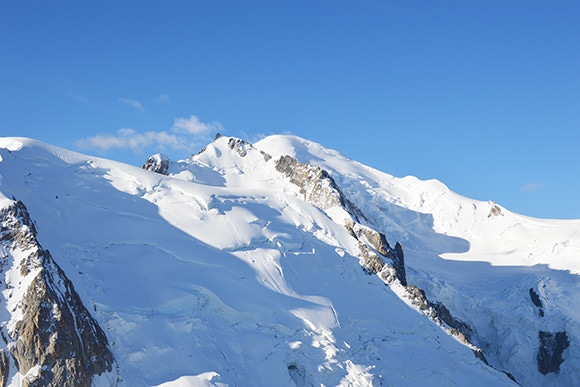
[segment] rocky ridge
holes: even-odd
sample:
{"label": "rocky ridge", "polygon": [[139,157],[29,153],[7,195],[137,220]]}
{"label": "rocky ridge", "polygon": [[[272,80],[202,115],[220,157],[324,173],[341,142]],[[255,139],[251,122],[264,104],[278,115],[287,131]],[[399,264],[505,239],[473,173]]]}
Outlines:
{"label": "rocky ridge", "polygon": [[11,313],[11,317],[3,315],[1,332],[4,345],[0,350],[0,385],[4,386],[15,377],[22,377],[21,384],[33,386],[90,386],[94,376],[112,372],[114,360],[104,332],[82,303],[71,282],[52,257],[49,251],[42,248],[37,240],[37,230],[24,204],[18,201],[0,210],[1,229],[0,234],[0,267],[3,290],[2,302]]}
{"label": "rocky ridge", "polygon": [[364,213],[348,200],[328,172],[319,167],[309,164],[301,163],[294,158],[286,155],[276,161],[276,169],[288,177],[292,183],[300,187],[300,191],[304,196],[304,200],[316,206],[333,218],[332,214],[327,211],[334,207],[341,207],[348,215],[344,221],[344,226],[357,241],[360,249],[361,265],[365,273],[369,275],[377,274],[388,286],[399,284],[405,289],[406,296],[410,303],[436,323],[473,349],[477,357],[485,361],[482,350],[471,343],[470,338],[473,329],[467,323],[453,317],[450,311],[440,301],[434,302],[427,299],[425,292],[416,286],[407,284],[403,245],[398,241],[393,249],[383,233],[360,223],[359,219],[366,219]]}

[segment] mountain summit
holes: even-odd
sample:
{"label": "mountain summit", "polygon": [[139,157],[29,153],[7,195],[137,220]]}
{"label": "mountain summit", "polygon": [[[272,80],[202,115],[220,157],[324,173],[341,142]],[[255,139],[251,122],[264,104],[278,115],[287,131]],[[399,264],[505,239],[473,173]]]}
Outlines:
{"label": "mountain summit", "polygon": [[188,160],[174,161],[161,154],[150,156],[142,168],[72,152],[26,138],[0,138],[0,235],[1,307],[0,385],[182,386],[445,385],[580,385],[580,311],[580,220],[541,220],[515,214],[495,203],[473,200],[454,193],[438,180],[421,181],[413,177],[397,178],[361,164],[323,146],[297,137],[276,135],[253,144],[222,135]]}

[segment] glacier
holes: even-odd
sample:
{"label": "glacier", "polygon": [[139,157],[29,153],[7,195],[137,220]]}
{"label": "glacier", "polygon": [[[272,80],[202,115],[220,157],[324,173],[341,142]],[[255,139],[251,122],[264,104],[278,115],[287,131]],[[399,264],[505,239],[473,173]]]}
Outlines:
{"label": "glacier", "polygon": [[[398,178],[359,163],[309,140],[287,135],[272,135],[253,144],[223,135],[187,160],[174,161],[162,155],[153,155],[142,168],[66,150],[27,138],[0,138],[0,208],[7,208],[19,201],[25,205],[36,228],[36,237],[69,279],[82,302],[106,336],[115,366],[92,374],[92,385],[146,386],[197,386],[348,385],[352,386],[409,385],[580,385],[579,324],[580,220],[536,219],[513,213],[499,204],[464,198],[436,180],[423,181],[411,176]],[[23,370],[10,357],[20,338],[13,325],[25,298],[3,291],[2,328],[3,352],[10,365],[0,374],[6,385],[39,384],[42,366]],[[9,240],[2,240],[0,251],[3,262],[22,260],[22,252]],[[404,267],[396,267],[395,243],[404,254]],[[4,266],[2,287],[15,272]],[[292,160],[283,170],[281,160]]]}

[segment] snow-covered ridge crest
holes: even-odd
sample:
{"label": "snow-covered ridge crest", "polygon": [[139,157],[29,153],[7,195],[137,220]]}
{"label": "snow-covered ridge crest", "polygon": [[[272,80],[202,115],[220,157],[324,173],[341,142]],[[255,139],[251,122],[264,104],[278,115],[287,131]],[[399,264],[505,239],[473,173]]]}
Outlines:
{"label": "snow-covered ridge crest", "polygon": [[83,154],[61,148],[56,146],[50,145],[40,141],[23,137],[0,137],[0,148],[4,148],[9,152],[18,152],[19,157],[29,157],[37,159],[44,155],[53,156],[65,162],[70,164],[85,161],[88,157]]}

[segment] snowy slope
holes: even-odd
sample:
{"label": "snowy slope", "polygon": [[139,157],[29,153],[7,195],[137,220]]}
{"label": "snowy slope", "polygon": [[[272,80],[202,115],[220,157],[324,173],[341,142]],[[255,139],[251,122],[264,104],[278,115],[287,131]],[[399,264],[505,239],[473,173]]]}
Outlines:
{"label": "snowy slope", "polygon": [[[570,349],[578,346],[578,283],[580,247],[580,221],[556,221],[525,218],[499,207],[502,215],[488,217],[494,205],[463,198],[436,181],[420,181],[411,177],[398,179],[362,165],[311,142],[291,136],[271,136],[252,146],[223,136],[188,161],[170,162],[167,176],[120,163],[74,153],[28,139],[0,138],[0,206],[5,207],[15,198],[25,203],[38,230],[38,239],[60,265],[107,336],[117,363],[118,385],[387,385],[456,384],[493,385],[514,384],[502,371],[510,372],[522,385],[571,384],[577,382],[579,355]],[[444,302],[451,312],[474,328],[472,342],[482,348],[493,369],[474,356],[473,351],[409,305],[399,285],[388,286],[377,276],[364,274],[359,262],[359,243],[337,219],[344,215],[340,207],[324,211],[305,201],[300,189],[275,168],[275,160],[286,154],[328,170],[346,197],[364,213],[363,223],[385,233],[391,245],[400,240],[405,247],[408,281],[424,289],[431,300]],[[567,331],[570,342],[559,373],[539,374],[535,361],[539,331]],[[530,298],[529,288],[535,289],[542,301],[543,318]]]}
{"label": "snowy slope", "polygon": [[[523,385],[543,385],[556,382],[562,385],[579,385],[580,355],[577,350],[580,336],[580,280],[580,220],[556,220],[536,219],[513,213],[495,203],[472,200],[454,193],[439,181],[421,181],[412,176],[397,178],[360,164],[318,144],[290,136],[270,136],[255,145],[274,156],[291,153],[300,160],[318,165],[330,172],[349,199],[370,216],[367,222],[405,245],[407,271],[410,282],[425,290],[430,299],[442,301],[459,319],[470,322],[475,332],[471,342],[481,347],[493,366],[511,372]],[[542,375],[537,369],[538,331],[566,331],[571,341],[559,374]],[[530,288],[541,297],[543,317],[530,297]]]}

